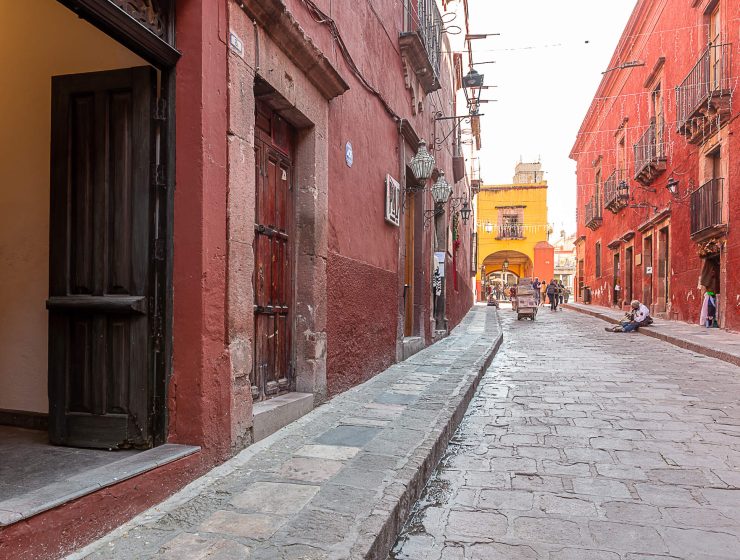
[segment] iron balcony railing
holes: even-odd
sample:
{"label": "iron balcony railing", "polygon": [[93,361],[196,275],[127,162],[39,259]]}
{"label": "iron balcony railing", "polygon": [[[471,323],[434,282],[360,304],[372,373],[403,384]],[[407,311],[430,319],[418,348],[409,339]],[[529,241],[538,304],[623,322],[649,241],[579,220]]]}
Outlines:
{"label": "iron balcony railing", "polygon": [[714,45],[710,44],[700,57],[698,61],[681,84],[676,88],[677,120],[679,131],[695,116],[697,110],[713,96],[730,95],[731,86],[729,77],[731,44],[722,44]]}
{"label": "iron balcony railing", "polygon": [[664,132],[664,126],[662,117],[656,122],[655,118],[652,119],[651,123],[642,136],[634,146],[634,174],[635,178],[639,177],[648,166],[661,164],[665,159]]}
{"label": "iron balcony railing", "polygon": [[584,214],[584,225],[588,228],[595,230],[602,224],[602,211],[600,202],[596,197],[592,197],[585,205]]}
{"label": "iron balcony railing", "polygon": [[622,170],[615,170],[607,179],[604,184],[604,207],[613,212],[616,213],[626,206],[629,194],[627,189],[627,185],[624,177],[625,175]]}
{"label": "iron balcony railing", "polygon": [[691,195],[691,235],[694,236],[708,229],[723,225],[722,213],[723,197],[723,178],[716,178],[707,182],[694,191]]}
{"label": "iron balcony railing", "polygon": [[436,0],[406,0],[406,30],[417,33],[421,40],[427,53],[428,59],[436,77],[439,77],[440,70],[443,22]]}
{"label": "iron balcony railing", "polygon": [[498,226],[498,233],[497,238],[502,239],[519,239],[523,238],[523,228],[522,224],[502,224]]}

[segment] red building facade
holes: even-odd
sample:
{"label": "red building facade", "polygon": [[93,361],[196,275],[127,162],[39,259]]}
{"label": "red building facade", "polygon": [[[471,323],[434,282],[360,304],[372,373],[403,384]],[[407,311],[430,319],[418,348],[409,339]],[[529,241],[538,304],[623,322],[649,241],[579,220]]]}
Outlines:
{"label": "red building facade", "polygon": [[625,307],[633,298],[645,302],[656,316],[698,323],[706,289],[718,293],[718,326],[734,330],[740,329],[740,236],[730,225],[740,218],[740,198],[734,193],[740,176],[736,90],[740,71],[738,24],[740,4],[729,0],[640,0],[631,16],[582,125],[570,156],[577,162],[578,194],[578,219],[576,297],[599,305]]}
{"label": "red building facade", "polygon": [[[0,424],[33,428],[59,446],[160,452],[152,467],[123,482],[115,478],[86,491],[83,487],[31,511],[0,498],[0,528],[0,557],[53,558],[100,535],[179,488],[183,484],[334,395],[364,381],[440,337],[460,322],[474,301],[473,220],[463,221],[460,211],[474,194],[466,169],[458,116],[469,112],[457,103],[463,72],[461,55],[453,55],[442,19],[447,2],[413,0],[347,4],[320,0],[41,0],[33,8],[19,5],[8,19],[9,30],[35,18],[53,21],[48,41],[69,64],[42,70],[36,98],[50,94],[52,162],[39,181],[39,262],[49,262],[12,286],[42,275],[41,294],[16,293],[18,317],[39,310],[37,330],[49,330],[48,367],[36,382],[0,361],[0,378],[7,403],[0,400]],[[419,185],[409,165],[424,138],[434,159],[432,178]],[[444,171],[451,188],[450,202],[435,206],[429,189]],[[10,49],[3,61],[18,59],[21,66],[55,59],[51,52],[19,57]],[[453,4],[459,26],[467,30],[467,2]],[[29,234],[2,229],[3,249]],[[436,294],[433,280],[441,258],[442,290]],[[47,356],[46,338],[28,344]],[[7,306],[1,324],[19,321]],[[8,190],[6,208],[14,208],[16,191]],[[177,450],[168,460],[160,460],[165,449]],[[93,146],[114,147],[98,155]],[[72,162],[71,172],[59,162]]]}

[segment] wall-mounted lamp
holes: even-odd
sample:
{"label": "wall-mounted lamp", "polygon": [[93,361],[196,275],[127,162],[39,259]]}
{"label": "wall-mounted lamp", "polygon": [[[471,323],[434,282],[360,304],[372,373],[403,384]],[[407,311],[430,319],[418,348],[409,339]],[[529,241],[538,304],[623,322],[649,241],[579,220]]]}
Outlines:
{"label": "wall-mounted lamp", "polygon": [[678,190],[679,184],[679,180],[672,177],[667,180],[666,188],[672,196],[677,197],[679,192]]}
{"label": "wall-mounted lamp", "polygon": [[463,222],[463,224],[467,224],[468,221],[471,215],[471,208],[467,200],[463,203],[462,209],[460,211],[461,218]]}
{"label": "wall-mounted lamp", "polygon": [[508,269],[509,267],[509,263],[508,259],[506,259],[503,261],[502,268],[504,271]]}
{"label": "wall-mounted lamp", "polygon": [[478,113],[479,109],[481,93],[483,87],[484,75],[479,73],[472,67],[469,72],[463,77],[462,82],[463,87],[470,115],[475,115]]}
{"label": "wall-mounted lamp", "polygon": [[629,201],[629,185],[626,180],[623,180],[618,183],[618,190],[617,194],[619,200],[625,202]]}
{"label": "wall-mounted lamp", "polygon": [[434,158],[427,149],[426,143],[424,140],[420,140],[418,145],[417,152],[413,157],[409,164],[413,174],[420,185],[422,185],[432,176],[432,172],[436,163]]}
{"label": "wall-mounted lamp", "polygon": [[449,199],[452,192],[452,188],[446,180],[445,177],[444,171],[440,171],[438,177],[431,190],[433,199],[436,204],[445,204]]}

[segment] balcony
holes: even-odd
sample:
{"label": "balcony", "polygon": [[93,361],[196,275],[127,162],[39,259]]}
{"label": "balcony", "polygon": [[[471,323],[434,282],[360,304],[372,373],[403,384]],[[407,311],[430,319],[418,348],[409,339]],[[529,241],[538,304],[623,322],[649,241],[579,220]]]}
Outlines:
{"label": "balcony", "polygon": [[710,44],[683,82],[676,89],[677,115],[677,129],[680,134],[684,135],[690,144],[700,144],[709,136],[728,121],[731,111],[731,101],[732,91],[729,76],[731,68],[730,64],[731,44],[710,45]]}
{"label": "balcony", "polygon": [[519,223],[510,223],[508,224],[502,224],[498,226],[496,240],[505,239],[524,239],[523,230],[523,225]]}
{"label": "balcony", "polygon": [[628,205],[629,198],[628,184],[624,179],[624,172],[620,170],[615,170],[606,181],[604,185],[604,207],[613,213],[616,214]]}
{"label": "balcony", "polygon": [[584,212],[585,226],[586,227],[594,231],[600,227],[603,221],[600,201],[594,197],[592,197],[589,202],[586,203]]}
{"label": "balcony", "polygon": [[691,238],[695,241],[701,241],[726,231],[727,227],[723,220],[723,178],[719,178],[710,180],[691,193]]}
{"label": "balcony", "polygon": [[652,119],[651,123],[637,143],[634,146],[634,179],[644,186],[648,186],[661,174],[666,170],[666,160],[664,140],[664,128],[662,117],[656,124],[656,119]]}
{"label": "balcony", "polygon": [[412,0],[409,5],[406,27],[407,31],[401,33],[399,39],[401,53],[417,77],[425,93],[428,94],[441,88],[439,80],[442,40],[443,21],[435,0]]}

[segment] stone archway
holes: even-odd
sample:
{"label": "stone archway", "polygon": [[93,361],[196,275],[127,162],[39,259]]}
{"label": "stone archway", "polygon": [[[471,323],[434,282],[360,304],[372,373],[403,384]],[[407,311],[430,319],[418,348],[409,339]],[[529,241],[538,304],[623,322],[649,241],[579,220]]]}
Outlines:
{"label": "stone archway", "polygon": [[487,293],[497,282],[502,288],[505,283],[511,283],[513,279],[517,280],[522,277],[531,276],[533,271],[533,263],[531,258],[527,255],[518,251],[510,250],[503,250],[488,255],[482,260],[480,283],[478,292],[480,301],[486,300]]}

